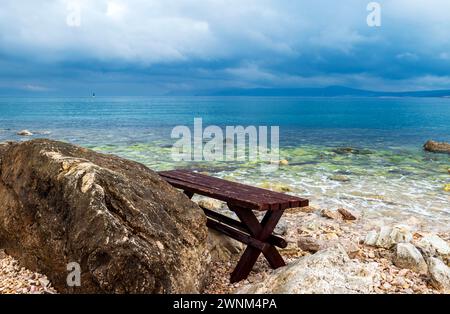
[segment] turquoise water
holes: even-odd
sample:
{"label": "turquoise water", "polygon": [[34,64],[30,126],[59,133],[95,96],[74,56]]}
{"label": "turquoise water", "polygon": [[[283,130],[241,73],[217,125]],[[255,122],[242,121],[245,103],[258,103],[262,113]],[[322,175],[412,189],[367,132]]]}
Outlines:
{"label": "turquoise water", "polygon": [[[370,214],[402,218],[413,216],[423,217],[442,222],[450,222],[450,193],[443,190],[450,181],[450,155],[424,153],[422,147],[424,141],[431,139],[450,142],[450,99],[442,98],[319,98],[243,97],[123,97],[99,98],[0,98],[0,140],[23,140],[28,139],[16,135],[17,131],[27,129],[35,133],[34,138],[43,137],[67,141],[107,153],[114,153],[143,163],[156,170],[183,167],[198,169],[217,176],[286,191],[310,198],[314,205],[332,208],[343,206]],[[170,137],[171,128],[178,125],[192,126],[194,117],[202,118],[204,125],[280,126],[281,158],[290,162],[273,173],[263,173],[255,162],[174,162],[171,158],[171,145],[175,142]],[[349,146],[354,150],[341,150]]]}

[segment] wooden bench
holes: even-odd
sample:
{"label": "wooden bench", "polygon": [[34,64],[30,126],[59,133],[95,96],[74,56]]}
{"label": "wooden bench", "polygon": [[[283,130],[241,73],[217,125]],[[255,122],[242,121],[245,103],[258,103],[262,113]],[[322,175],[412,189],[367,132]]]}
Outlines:
{"label": "wooden bench", "polygon": [[[191,199],[195,193],[226,202],[229,208],[236,214],[240,221],[238,221],[206,208],[202,208],[207,216],[207,226],[247,245],[245,250],[233,272],[230,279],[232,283],[240,281],[247,278],[258,258],[261,253],[265,256],[271,267],[275,269],[286,264],[275,247],[285,248],[288,244],[284,239],[272,234],[285,209],[308,206],[309,200],[289,195],[208,176],[186,170],[162,171],[158,174],[173,186],[183,191]],[[260,223],[253,211],[267,211]]]}

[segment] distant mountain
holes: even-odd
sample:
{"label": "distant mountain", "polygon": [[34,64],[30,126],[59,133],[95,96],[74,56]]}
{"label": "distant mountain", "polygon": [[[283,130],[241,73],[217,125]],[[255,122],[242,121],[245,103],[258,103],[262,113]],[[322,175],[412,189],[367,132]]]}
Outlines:
{"label": "distant mountain", "polygon": [[287,96],[322,97],[341,97],[345,96],[362,97],[450,97],[450,90],[409,91],[405,92],[387,92],[363,90],[339,86],[329,86],[331,87],[319,88],[266,88],[244,89],[228,89],[196,93],[197,96],[276,96]]}

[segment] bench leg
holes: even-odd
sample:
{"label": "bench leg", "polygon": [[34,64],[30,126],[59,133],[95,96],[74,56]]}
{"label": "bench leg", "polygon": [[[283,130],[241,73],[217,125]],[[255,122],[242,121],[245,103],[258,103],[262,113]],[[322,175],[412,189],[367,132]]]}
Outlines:
{"label": "bench leg", "polygon": [[[254,247],[248,246],[244,252],[231,276],[231,281],[232,283],[240,281],[247,278],[258,258],[262,252],[273,269],[285,266],[285,262],[277,250],[273,245],[266,243],[265,249],[262,251]],[[244,224],[248,227],[253,237],[263,242],[267,242],[267,240],[272,233],[280,219],[284,211],[268,211],[264,218],[260,223],[252,211],[236,207],[230,207]]]}

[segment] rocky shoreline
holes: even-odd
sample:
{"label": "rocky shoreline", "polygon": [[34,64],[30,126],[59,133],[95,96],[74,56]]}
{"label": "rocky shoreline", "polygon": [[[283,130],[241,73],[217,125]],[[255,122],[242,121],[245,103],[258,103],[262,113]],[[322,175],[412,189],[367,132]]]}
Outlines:
{"label": "rocky shoreline", "polygon": [[[346,262],[352,261],[354,267],[364,272],[369,281],[356,282],[359,290],[351,292],[358,293],[434,294],[449,293],[445,288],[435,281],[428,271],[421,271],[420,266],[422,262],[417,263],[407,255],[402,261],[407,263],[403,264],[396,259],[396,250],[386,247],[379,247],[365,243],[372,238],[371,232],[367,233],[360,231],[361,222],[343,220],[338,215],[335,219],[325,217],[316,209],[306,208],[291,212],[286,215],[282,233],[288,235],[289,247],[280,251],[289,266],[293,265],[299,260],[323,253],[328,254],[331,248],[331,255],[326,256],[325,260],[331,260],[333,254],[347,254],[348,259],[343,255]],[[272,292],[267,290],[274,281],[270,276],[277,277],[277,271],[272,270],[263,259],[259,259],[249,278],[239,283],[229,284],[229,275],[237,262],[243,246],[232,240],[216,234],[216,239],[209,242],[216,245],[211,251],[217,254],[210,266],[211,272],[209,281],[203,293],[210,294],[257,293],[265,293]],[[32,294],[57,293],[48,280],[46,276],[32,272],[20,266],[19,262],[4,253],[0,253],[0,294],[6,293],[28,293]],[[337,283],[335,278],[328,278],[328,288],[312,286],[312,290],[305,289],[309,287],[299,287],[305,290],[293,291],[287,293],[329,293],[350,292],[339,290],[344,282]],[[450,242],[450,233],[445,234],[441,233],[430,237],[437,237],[446,243],[447,247]],[[412,240],[424,239],[425,235],[415,231]],[[202,205],[216,203],[215,201],[202,199]],[[331,265],[327,265],[329,273],[337,272]],[[345,253],[333,250],[340,244]],[[259,290],[254,287],[262,284],[269,286]],[[403,226],[397,230],[409,232]],[[297,230],[291,229],[294,224],[298,226]],[[331,243],[319,240],[328,239]],[[339,271],[349,271],[349,269],[336,270]],[[321,267],[320,260],[316,262]],[[311,286],[311,280],[306,283]],[[401,242],[396,246],[405,244]]]}
{"label": "rocky shoreline", "polygon": [[[372,293],[426,294],[450,293],[450,271],[449,267],[450,247],[450,233],[431,234],[417,230],[411,220],[410,225],[400,224],[386,225],[382,222],[364,218],[358,213],[352,213],[357,219],[350,218],[348,211],[326,210],[310,207],[289,210],[283,217],[282,226],[277,232],[286,238],[289,244],[281,253],[289,265],[279,270],[271,270],[261,258],[248,279],[236,284],[229,284],[227,275],[236,261],[237,256],[230,262],[225,261],[218,263],[215,278],[206,289],[207,293]],[[201,204],[227,213],[226,207],[218,202],[210,200],[200,200]],[[409,249],[419,247],[414,253],[401,251],[405,246]],[[414,259],[419,253],[422,258]],[[434,266],[438,262],[438,269]],[[345,212],[344,216],[339,212]]]}
{"label": "rocky shoreline", "polygon": [[[427,229],[427,221],[413,216],[403,221],[375,219],[359,212],[342,208],[295,208],[287,210],[275,231],[288,241],[288,247],[279,251],[287,262],[287,267],[272,271],[263,258],[259,259],[248,279],[236,284],[229,284],[229,276],[243,250],[242,244],[205,228],[201,211],[195,203],[233,217],[224,203],[203,197],[194,197],[194,203],[161,180],[150,170],[139,164],[109,155],[105,155],[60,142],[38,140],[19,144],[11,143],[0,145],[0,197],[6,206],[0,207],[0,249],[6,249],[7,254],[0,250],[0,293],[55,293],[59,292],[130,293],[376,293],[425,294],[450,293],[450,230],[440,232]],[[66,262],[80,261],[86,286],[78,290],[65,288]],[[141,281],[142,273],[151,281]]]}

